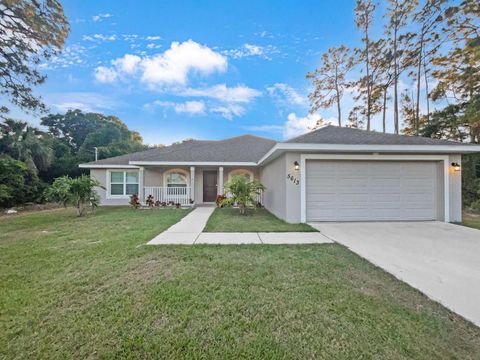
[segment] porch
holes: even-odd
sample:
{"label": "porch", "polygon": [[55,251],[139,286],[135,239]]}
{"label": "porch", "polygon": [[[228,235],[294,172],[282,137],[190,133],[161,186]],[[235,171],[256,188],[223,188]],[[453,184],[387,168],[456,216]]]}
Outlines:
{"label": "porch", "polygon": [[[179,204],[183,207],[192,206],[202,204],[214,204],[218,195],[224,195],[224,184],[234,176],[239,175],[245,176],[249,180],[260,179],[260,174],[259,169],[255,167],[222,167],[198,166],[182,167],[146,166],[139,169],[139,196],[141,204],[146,204],[146,199],[151,196],[154,203],[172,205]],[[263,204],[263,194],[259,194],[255,201]]]}

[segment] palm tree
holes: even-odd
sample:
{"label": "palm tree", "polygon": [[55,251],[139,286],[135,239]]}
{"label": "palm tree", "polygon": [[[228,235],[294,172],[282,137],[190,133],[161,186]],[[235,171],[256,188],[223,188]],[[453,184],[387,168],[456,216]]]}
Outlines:
{"label": "palm tree", "polygon": [[18,160],[26,163],[30,168],[36,172],[45,170],[50,166],[53,156],[53,152],[51,146],[51,139],[47,134],[34,127],[30,126],[27,122],[18,121],[11,119],[5,119],[3,123],[0,123],[0,152],[5,153]]}
{"label": "palm tree", "polygon": [[239,208],[240,212],[242,215],[246,214],[246,207],[250,205],[255,207],[258,195],[264,190],[265,190],[265,186],[257,180],[249,181],[243,176],[238,175],[235,176],[229,181],[224,185],[225,189],[225,193],[229,195],[229,196],[221,201],[221,205],[231,206],[236,204]]}

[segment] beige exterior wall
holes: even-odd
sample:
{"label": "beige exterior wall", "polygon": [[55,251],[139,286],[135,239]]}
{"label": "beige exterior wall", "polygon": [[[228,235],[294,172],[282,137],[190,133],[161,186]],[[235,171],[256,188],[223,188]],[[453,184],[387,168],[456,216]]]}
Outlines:
{"label": "beige exterior wall", "polygon": [[286,156],[282,155],[265,166],[261,172],[261,182],[265,185],[266,189],[263,196],[264,207],[281,219],[286,219],[286,179],[287,174],[286,171]]}
{"label": "beige exterior wall", "polygon": [[[300,162],[300,153],[285,153],[262,168],[258,167],[224,167],[223,174],[223,184],[228,181],[232,171],[239,169],[244,169],[252,172],[255,179],[259,179],[267,188],[264,194],[263,201],[266,208],[277,216],[291,223],[297,223],[301,221],[301,198],[300,171],[294,170],[294,161]],[[462,218],[461,171],[455,171],[449,166],[449,213],[451,222],[460,222]],[[129,198],[108,198],[106,190],[107,186],[107,169],[91,169],[90,173],[93,178],[97,179],[105,189],[98,188],[97,192],[100,197],[101,205],[128,205]],[[144,186],[164,186],[164,180],[165,172],[172,169],[172,167],[151,167],[144,168],[143,175]],[[437,178],[438,220],[442,221],[444,217],[444,173],[443,162],[438,162]],[[203,170],[218,170],[218,167],[203,167],[195,166],[195,185],[194,192],[196,204],[203,204]],[[449,165],[454,162],[461,164],[461,155],[450,155],[448,161]],[[190,185],[190,167],[176,167],[185,171]],[[117,169],[127,171],[132,169]],[[142,183],[139,188],[142,189]]]}
{"label": "beige exterior wall", "polygon": [[[165,186],[165,177],[167,172],[176,169],[181,170],[187,174],[188,187],[190,184],[190,166],[168,167],[159,167],[144,167],[143,172],[143,184],[140,184],[140,192],[142,192],[143,186],[150,187],[161,187]],[[101,205],[109,206],[128,205],[129,201],[129,197],[123,198],[118,198],[112,199],[107,196],[107,175],[108,169],[91,169],[90,172],[91,176],[99,181],[104,188],[97,188],[96,190],[100,197]],[[219,176],[219,167],[203,167],[195,166],[194,185],[194,195],[196,204],[203,204],[203,171],[206,170],[217,171],[217,176]],[[255,179],[260,179],[260,169],[252,167],[224,167],[223,176],[223,185],[231,176],[231,172],[237,170],[247,170],[252,173]],[[121,171],[132,171],[132,169],[114,169]],[[140,181],[142,181],[142,177],[140,177]]]}
{"label": "beige exterior wall", "polygon": [[[461,184],[462,180],[461,175],[461,171],[455,171],[450,165],[449,168],[449,188],[450,198],[449,202],[450,216],[450,222],[462,222],[462,186]],[[449,155],[449,165],[453,162],[455,162],[461,165],[461,155]]]}

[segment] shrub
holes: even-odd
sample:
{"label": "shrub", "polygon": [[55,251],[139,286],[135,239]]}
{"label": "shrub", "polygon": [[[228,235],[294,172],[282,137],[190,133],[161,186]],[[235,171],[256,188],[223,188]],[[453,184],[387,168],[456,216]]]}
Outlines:
{"label": "shrub", "polygon": [[217,195],[216,202],[216,206],[219,207],[223,207],[222,202],[225,198],[226,200],[226,196],[222,195]]}
{"label": "shrub", "polygon": [[152,207],[154,206],[154,199],[153,195],[148,195],[146,201],[147,206]]}
{"label": "shrub", "polygon": [[134,194],[130,196],[130,200],[129,203],[134,209],[138,209],[141,206],[138,195],[136,194]]}
{"label": "shrub", "polygon": [[34,171],[25,163],[14,159],[7,155],[2,155],[0,158],[0,208],[5,208],[30,202],[40,202],[42,199],[42,194],[45,187]]}
{"label": "shrub", "polygon": [[86,213],[87,205],[91,207],[93,213],[99,204],[99,198],[94,189],[96,187],[101,186],[98,182],[87,175],[83,175],[74,179],[67,176],[60,177],[54,180],[53,184],[45,191],[45,198],[50,201],[54,201],[60,203],[65,206],[71,205],[77,209],[77,216],[82,216]]}
{"label": "shrub", "polygon": [[230,181],[225,184],[225,190],[231,197],[226,198],[221,201],[220,204],[230,206],[237,204],[242,215],[246,214],[246,207],[251,206],[255,207],[257,197],[264,189],[265,191],[265,186],[257,180],[249,181],[243,176],[234,176]]}

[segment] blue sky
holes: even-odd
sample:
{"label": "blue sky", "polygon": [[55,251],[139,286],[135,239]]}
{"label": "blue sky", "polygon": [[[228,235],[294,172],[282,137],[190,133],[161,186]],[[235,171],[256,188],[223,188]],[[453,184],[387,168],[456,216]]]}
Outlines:
{"label": "blue sky", "polygon": [[[79,108],[118,116],[132,129],[139,131],[147,144],[166,144],[186,138],[217,139],[248,133],[282,139],[297,135],[316,120],[314,116],[308,117],[308,93],[310,85],[305,78],[306,73],[315,69],[322,53],[332,46],[343,44],[353,47],[358,43],[360,36],[353,23],[354,0],[328,1],[120,1],[61,1],[71,25],[71,32],[61,56],[43,65],[43,70],[48,76],[47,82],[37,89],[53,112],[62,112],[70,108]],[[322,117],[335,121],[335,109],[320,112]]]}

